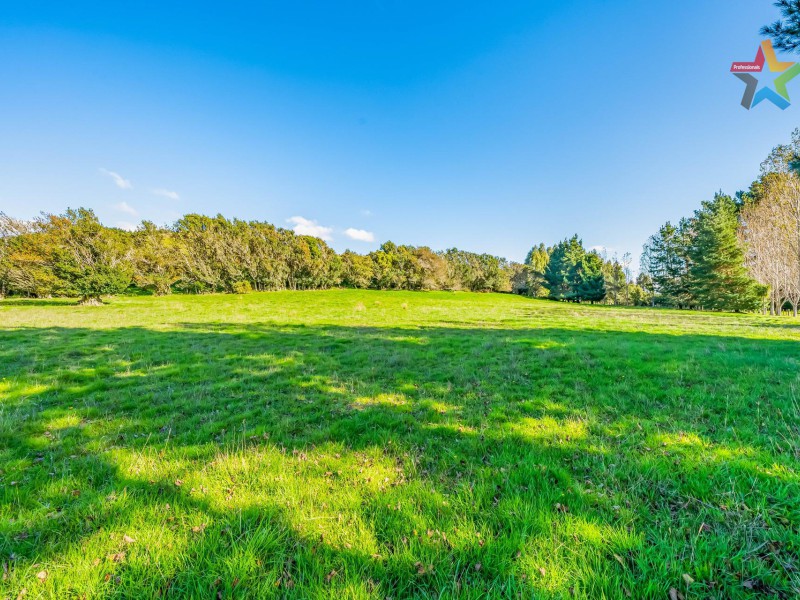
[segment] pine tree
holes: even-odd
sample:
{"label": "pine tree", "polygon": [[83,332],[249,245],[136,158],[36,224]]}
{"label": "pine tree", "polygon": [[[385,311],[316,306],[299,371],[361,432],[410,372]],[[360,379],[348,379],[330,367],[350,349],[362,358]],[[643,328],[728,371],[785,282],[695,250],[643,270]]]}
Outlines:
{"label": "pine tree", "polygon": [[690,256],[691,262],[688,275],[689,284],[698,303],[702,308],[714,310],[742,311],[759,309],[767,290],[749,276],[744,260],[744,251],[737,235],[738,219],[736,202],[729,196],[718,193],[712,202],[704,202],[701,209],[695,212],[695,234],[690,247]]}
{"label": "pine tree", "polygon": [[692,291],[689,285],[688,274],[690,263],[689,249],[693,235],[693,220],[682,218],[677,227],[668,222],[660,228],[656,234],[650,237],[643,250],[642,261],[642,270],[651,276],[654,288],[659,300],[663,304],[680,308],[690,307],[693,303]]}
{"label": "pine tree", "polygon": [[603,271],[603,262],[600,256],[595,252],[589,252],[579,259],[573,269],[573,282],[574,298],[578,301],[588,301],[592,303],[603,300],[606,295],[605,277]]}
{"label": "pine tree", "polygon": [[575,234],[573,237],[558,243],[553,250],[544,273],[544,278],[551,298],[561,300],[575,300],[575,266],[585,254],[582,242]]}
{"label": "pine tree", "polygon": [[760,34],[771,37],[777,49],[793,52],[800,48],[800,0],[777,0],[774,5],[779,7],[781,12],[782,18],[770,25],[762,27]]}

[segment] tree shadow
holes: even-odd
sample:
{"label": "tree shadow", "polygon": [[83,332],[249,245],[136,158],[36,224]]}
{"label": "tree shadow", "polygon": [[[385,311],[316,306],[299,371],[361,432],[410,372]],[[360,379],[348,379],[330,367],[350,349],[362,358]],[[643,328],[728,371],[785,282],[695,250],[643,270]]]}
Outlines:
{"label": "tree shadow", "polygon": [[77,299],[61,298],[53,298],[49,299],[37,298],[27,298],[8,297],[0,299],[0,308],[5,307],[34,306],[64,306],[77,304]]}
{"label": "tree shadow", "polygon": [[[208,324],[187,323],[171,329],[24,328],[0,330],[0,463],[2,467],[0,551],[10,566],[9,590],[31,587],[37,564],[64,565],[82,577],[53,578],[41,585],[53,595],[72,594],[288,597],[527,597],[608,596],[661,597],[692,568],[706,595],[731,598],[743,593],[742,580],[788,598],[797,587],[799,493],[796,385],[800,350],[796,341],[560,329],[393,328]],[[118,532],[139,528],[135,543],[126,544]]]}

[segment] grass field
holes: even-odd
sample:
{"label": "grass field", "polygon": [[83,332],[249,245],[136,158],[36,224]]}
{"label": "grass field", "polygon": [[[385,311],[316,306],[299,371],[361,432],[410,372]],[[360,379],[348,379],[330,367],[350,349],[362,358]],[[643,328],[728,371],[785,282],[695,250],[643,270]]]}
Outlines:
{"label": "grass field", "polygon": [[566,305],[502,295],[343,291],[117,299],[103,307],[77,307],[63,301],[0,301],[0,598],[37,597],[359,598],[796,598],[800,591],[800,327],[793,319]]}

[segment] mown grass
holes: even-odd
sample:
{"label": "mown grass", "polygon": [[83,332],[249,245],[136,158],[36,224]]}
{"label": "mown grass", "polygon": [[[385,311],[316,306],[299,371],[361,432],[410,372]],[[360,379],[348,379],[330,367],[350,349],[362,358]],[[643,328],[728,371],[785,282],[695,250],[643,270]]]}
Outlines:
{"label": "mown grass", "polygon": [[421,598],[711,598],[798,597],[800,588],[800,328],[789,319],[565,305],[501,295],[331,291],[198,297],[118,298],[105,307],[76,307],[60,301],[2,301],[0,310],[0,597],[26,597]]}

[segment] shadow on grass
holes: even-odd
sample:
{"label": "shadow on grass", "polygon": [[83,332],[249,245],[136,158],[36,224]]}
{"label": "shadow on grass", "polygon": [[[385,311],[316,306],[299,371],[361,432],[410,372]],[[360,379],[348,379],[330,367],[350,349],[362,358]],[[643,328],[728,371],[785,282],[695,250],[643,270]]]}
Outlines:
{"label": "shadow on grass", "polygon": [[[791,598],[798,585],[800,499],[797,394],[800,351],[796,342],[709,336],[538,329],[533,330],[185,324],[175,329],[17,329],[0,331],[0,462],[2,466],[0,552],[11,559],[11,584],[20,588],[39,563],[65,565],[82,576],[84,591],[114,595],[194,595],[394,597],[618,596],[626,589],[636,597],[661,597],[689,571],[705,595],[734,598],[754,590]],[[132,527],[163,529],[170,550],[127,548],[116,533]],[[78,558],[96,545],[129,556],[84,565]],[[54,578],[52,594],[80,592],[79,577]]]}
{"label": "shadow on grass", "polygon": [[35,298],[27,298],[8,297],[0,299],[0,308],[5,307],[30,306],[58,306],[77,305],[78,299],[60,298],[47,299]]}

